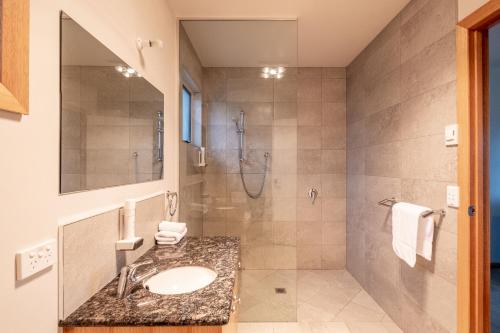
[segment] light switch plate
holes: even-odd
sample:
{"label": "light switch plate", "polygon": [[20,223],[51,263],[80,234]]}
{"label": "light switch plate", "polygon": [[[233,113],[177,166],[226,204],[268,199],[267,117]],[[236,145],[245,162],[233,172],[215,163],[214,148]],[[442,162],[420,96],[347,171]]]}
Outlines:
{"label": "light switch plate", "polygon": [[17,280],[22,280],[53,265],[56,261],[57,257],[57,242],[55,239],[51,239],[36,246],[20,251],[16,253],[16,276]]}
{"label": "light switch plate", "polygon": [[458,145],[458,125],[456,124],[452,124],[454,125],[449,125],[445,127],[445,142],[446,146],[454,146]]}
{"label": "light switch plate", "polygon": [[447,203],[448,207],[458,208],[460,199],[459,196],[459,187],[457,186],[447,186]]}

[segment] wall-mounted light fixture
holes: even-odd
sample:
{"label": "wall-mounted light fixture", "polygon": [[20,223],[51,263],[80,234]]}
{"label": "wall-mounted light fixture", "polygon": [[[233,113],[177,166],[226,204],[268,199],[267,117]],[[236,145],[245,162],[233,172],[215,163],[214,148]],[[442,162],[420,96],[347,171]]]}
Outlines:
{"label": "wall-mounted light fixture", "polygon": [[280,79],[283,77],[285,70],[285,68],[283,67],[264,67],[262,73],[262,77],[265,78],[273,78]]}
{"label": "wall-mounted light fixture", "polygon": [[162,40],[151,40],[139,38],[137,38],[136,41],[136,45],[138,50],[141,50],[145,48],[146,47],[152,48],[153,47],[163,48],[164,46],[164,44]]}
{"label": "wall-mounted light fixture", "polygon": [[119,65],[117,66],[115,66],[116,71],[117,71],[127,78],[132,77],[141,77],[140,73],[139,73],[134,69],[132,67]]}

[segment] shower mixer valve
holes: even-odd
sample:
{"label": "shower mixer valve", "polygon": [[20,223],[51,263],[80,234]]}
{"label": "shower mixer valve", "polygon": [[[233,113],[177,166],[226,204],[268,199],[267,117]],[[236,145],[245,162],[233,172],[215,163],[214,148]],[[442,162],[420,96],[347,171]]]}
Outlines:
{"label": "shower mixer valve", "polygon": [[317,197],[319,193],[317,189],[313,188],[309,189],[308,193],[308,197],[311,199],[312,203],[313,204],[314,204]]}

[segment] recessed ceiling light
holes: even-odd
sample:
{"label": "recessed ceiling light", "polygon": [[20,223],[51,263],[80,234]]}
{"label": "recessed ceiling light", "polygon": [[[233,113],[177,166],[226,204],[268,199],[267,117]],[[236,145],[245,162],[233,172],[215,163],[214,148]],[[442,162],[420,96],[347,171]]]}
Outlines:
{"label": "recessed ceiling light", "polygon": [[280,79],[284,76],[283,73],[284,73],[286,69],[285,68],[280,66],[281,67],[264,67],[262,71],[262,77],[265,78],[273,78]]}
{"label": "recessed ceiling light", "polygon": [[116,71],[117,71],[123,75],[128,78],[131,77],[141,77],[140,73],[139,73],[134,69],[132,67],[126,66],[118,65],[116,66],[115,67]]}

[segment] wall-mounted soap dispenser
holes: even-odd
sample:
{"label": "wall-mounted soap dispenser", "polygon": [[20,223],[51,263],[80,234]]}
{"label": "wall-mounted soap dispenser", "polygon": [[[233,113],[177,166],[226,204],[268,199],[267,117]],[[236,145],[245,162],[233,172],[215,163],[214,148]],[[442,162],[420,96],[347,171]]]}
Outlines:
{"label": "wall-mounted soap dispenser", "polygon": [[199,147],[198,154],[198,163],[196,166],[200,167],[204,167],[207,166],[206,159],[206,151],[205,147]]}
{"label": "wall-mounted soap dispenser", "polygon": [[135,236],[135,226],[136,204],[136,200],[126,200],[124,207],[120,211],[120,238],[122,239],[116,242],[116,250],[123,251],[134,250],[142,246],[143,242],[143,238]]}

